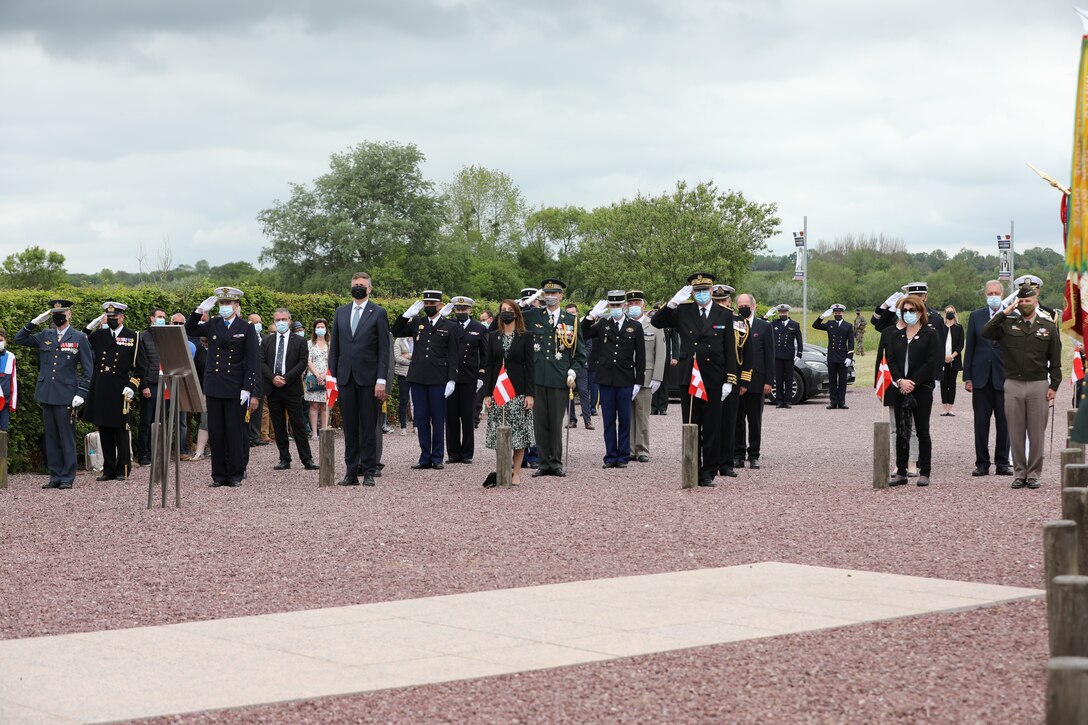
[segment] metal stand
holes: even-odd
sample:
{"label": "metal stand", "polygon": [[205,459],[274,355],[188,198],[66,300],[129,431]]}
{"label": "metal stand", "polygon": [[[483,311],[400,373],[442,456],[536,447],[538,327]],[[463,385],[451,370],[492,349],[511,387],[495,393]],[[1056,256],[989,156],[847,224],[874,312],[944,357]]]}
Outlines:
{"label": "metal stand", "polygon": [[[161,508],[167,508],[167,493],[170,463],[174,466],[175,507],[181,507],[180,474],[181,427],[179,423],[180,410],[178,392],[180,378],[188,377],[186,373],[175,375],[161,374],[157,392],[156,418],[152,426],[151,460],[147,508],[152,509],[155,484],[159,482],[161,490]],[[168,391],[169,399],[164,398]]]}

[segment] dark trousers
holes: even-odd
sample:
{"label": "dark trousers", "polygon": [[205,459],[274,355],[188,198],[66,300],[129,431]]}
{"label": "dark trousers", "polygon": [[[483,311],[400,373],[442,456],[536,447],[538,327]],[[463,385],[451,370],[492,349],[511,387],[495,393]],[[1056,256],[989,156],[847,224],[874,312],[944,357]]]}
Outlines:
{"label": "dark trousers", "polygon": [[245,419],[246,406],[242,405],[238,398],[222,398],[207,396],[208,431],[211,444],[211,469],[213,481],[217,483],[228,483],[241,482],[245,470],[248,454],[248,443]]}
{"label": "dark trousers", "polygon": [[125,477],[129,474],[131,463],[130,443],[129,432],[122,427],[111,427],[99,426],[99,433],[103,455],[103,476],[108,478],[115,477]]}
{"label": "dark trousers", "polygon": [[995,390],[991,385],[975,386],[971,394],[974,424],[974,434],[976,466],[990,468],[991,462],[988,446],[991,416],[995,420],[996,430],[993,463],[998,466],[1008,466],[1010,462],[1010,442],[1004,402],[1004,391]]}
{"label": "dark trousers", "polygon": [[743,458],[746,452],[749,460],[760,457],[762,418],[764,399],[762,385],[755,388],[749,388],[748,392],[740,398],[735,430],[735,439],[734,458]]}
{"label": "dark trousers", "polygon": [[140,397],[140,408],[139,425],[136,446],[137,459],[141,461],[149,461],[151,454],[151,426],[155,419],[157,400],[157,384],[149,385],[150,397],[146,398]]}
{"label": "dark trousers", "polygon": [[464,459],[472,459],[474,455],[474,412],[476,397],[476,383],[457,383],[454,391],[446,401],[446,448],[450,461],[456,461]]}
{"label": "dark trousers", "polygon": [[492,393],[486,389],[486,385],[476,392],[474,410],[474,426],[478,424],[482,413],[483,405],[483,399]]}
{"label": "dark trousers", "polygon": [[[847,384],[847,367],[845,363],[828,363],[829,385],[829,389],[830,403],[834,405],[845,405],[845,396]],[[792,381],[792,371],[789,379]]]}
{"label": "dark trousers", "polygon": [[[734,385],[733,390],[721,404],[722,410],[720,428],[720,463],[719,472],[723,472],[727,468],[733,467],[735,456],[735,445],[736,426],[740,403],[740,396],[738,386]],[[712,392],[708,388],[708,393]]]}
{"label": "dark trousers", "polygon": [[258,399],[258,407],[251,414],[248,426],[248,435],[250,444],[260,441],[261,435],[262,417],[265,412],[265,400],[263,397]]}
{"label": "dark trousers", "polygon": [[776,400],[776,404],[792,404],[794,375],[794,363],[793,358],[785,359],[779,359],[775,358],[776,389],[775,394]]}
{"label": "dark trousers", "polygon": [[553,387],[537,385],[533,414],[538,456],[539,469],[546,471],[555,471],[562,468],[563,452],[563,426],[569,400],[569,390],[565,387]]}
{"label": "dark trousers", "polygon": [[633,386],[619,387],[601,385],[599,388],[600,402],[605,448],[604,463],[626,463],[630,457],[630,439]]}
{"label": "dark trousers", "polygon": [[420,464],[438,465],[443,463],[445,412],[444,384],[434,385],[413,384],[411,388],[411,396],[413,404],[415,425],[421,451],[419,459]]}
{"label": "dark trousers", "polygon": [[912,418],[913,430],[918,440],[918,469],[920,475],[929,476],[931,471],[932,443],[930,433],[930,418],[933,402],[933,386],[917,385],[912,394],[917,404],[912,412],[902,409],[901,399],[897,398],[894,410],[896,417],[896,466],[898,475],[906,475],[909,457],[910,435],[901,435],[907,431],[906,417]]}
{"label": "dark trousers", "polygon": [[713,396],[707,401],[692,397],[685,392],[681,399],[682,424],[691,422],[699,426],[700,480],[712,480],[719,470],[721,463],[721,442],[720,429],[722,414],[722,405],[720,399],[721,385],[706,384],[707,392],[717,389],[719,395]]}
{"label": "dark trousers", "polygon": [[651,402],[651,413],[665,415],[667,412],[669,401],[668,382],[669,378],[669,368],[666,366],[665,379],[662,383],[657,392],[652,395]]}
{"label": "dark trousers", "polygon": [[407,427],[407,420],[410,404],[410,394],[411,384],[407,381],[406,376],[396,376],[398,387],[398,417],[399,427],[403,429]]}
{"label": "dark trousers", "polygon": [[67,406],[42,404],[42,418],[45,434],[45,455],[51,483],[72,484],[76,474],[76,459],[75,428],[71,418],[71,408]]}
{"label": "dark trousers", "polygon": [[577,422],[578,410],[576,406],[580,405],[581,413],[584,421],[588,423],[600,399],[600,389],[595,383],[595,371],[589,371],[584,367],[576,378],[577,390],[577,399],[569,401],[568,417],[571,422]]}
{"label": "dark trousers", "polygon": [[957,389],[958,371],[954,369],[953,364],[945,363],[941,383],[941,400],[942,404],[954,405],[955,401]]}
{"label": "dark trousers", "polygon": [[308,438],[305,434],[304,407],[301,391],[294,394],[283,393],[282,389],[269,394],[267,401],[268,410],[273,428],[280,461],[290,461],[291,457],[289,445],[286,416],[289,420],[299,457],[302,462],[313,461]]}
{"label": "dark trousers", "polygon": [[380,403],[374,396],[374,386],[362,386],[349,382],[340,387],[339,397],[345,441],[344,449],[345,453],[346,477],[350,478],[360,476],[371,475],[376,472],[375,430]]}

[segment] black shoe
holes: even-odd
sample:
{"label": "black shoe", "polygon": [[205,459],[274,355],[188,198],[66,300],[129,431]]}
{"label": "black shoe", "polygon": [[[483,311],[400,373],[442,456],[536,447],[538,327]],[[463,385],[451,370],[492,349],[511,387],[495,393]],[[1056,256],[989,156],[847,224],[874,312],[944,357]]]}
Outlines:
{"label": "black shoe", "polygon": [[362,485],[372,487],[376,485],[375,476],[373,475],[366,475],[363,480]]}
{"label": "black shoe", "polygon": [[615,462],[614,467],[619,468],[627,468],[628,465],[626,461]]}
{"label": "black shoe", "polygon": [[638,462],[643,463],[649,462],[650,458],[648,454],[643,453],[637,455],[634,460]]}
{"label": "black shoe", "polygon": [[534,478],[538,477],[542,477],[550,475],[546,469],[537,468],[532,475],[530,476]]}
{"label": "black shoe", "polygon": [[1012,482],[1010,487],[1013,489],[1020,489],[1025,487],[1026,483],[1025,479],[1019,478],[1015,478]]}
{"label": "black shoe", "polygon": [[311,459],[309,460],[303,461],[303,465],[305,470],[319,470],[320,466]]}
{"label": "black shoe", "polygon": [[733,467],[727,467],[721,472],[723,476],[732,477],[738,477],[738,475]]}
{"label": "black shoe", "polygon": [[221,487],[225,485],[225,483],[224,482],[212,481],[212,482],[208,484],[208,487],[216,488],[217,487]]}
{"label": "black shoe", "polygon": [[788,403],[784,404],[783,407],[787,409],[791,409],[792,407],[792,405]]}
{"label": "black shoe", "polygon": [[602,464],[602,468],[605,469],[615,468],[617,464],[613,462],[605,462]]}
{"label": "black shoe", "polygon": [[117,480],[117,476],[110,476],[103,475],[95,478],[96,482],[100,482],[107,481]]}
{"label": "black shoe", "polygon": [[273,470],[285,470],[290,469],[291,465],[291,461],[280,460],[273,468]]}
{"label": "black shoe", "polygon": [[472,456],[467,458],[462,458],[460,462],[463,464],[472,464],[473,460]]}
{"label": "black shoe", "polygon": [[744,468],[744,458],[734,458],[732,466],[734,469],[739,468]]}
{"label": "black shoe", "polygon": [[1034,490],[1040,488],[1040,484],[1038,479],[1033,478],[1029,478],[1025,484],[1026,488]]}
{"label": "black shoe", "polygon": [[996,475],[1005,476],[1009,476],[1013,475],[1013,471],[1011,467],[1005,466],[996,466]]}
{"label": "black shoe", "polygon": [[142,466],[150,465],[151,461],[150,457],[142,457],[137,459],[137,463]]}
{"label": "black shoe", "polygon": [[550,475],[558,477],[565,477],[568,475],[563,468],[560,467],[553,470]]}
{"label": "black shoe", "polygon": [[889,478],[888,485],[890,487],[901,486],[907,484],[907,476],[904,474],[894,474]]}
{"label": "black shoe", "polygon": [[749,459],[749,468],[756,470],[760,469],[760,460],[758,456],[757,457],[753,457]]}
{"label": "black shoe", "polygon": [[432,468],[432,465],[429,463],[418,463],[411,466],[411,470],[423,470]]}
{"label": "black shoe", "polygon": [[916,484],[919,487],[924,487],[930,485],[930,480],[928,475],[923,474],[918,477]]}
{"label": "black shoe", "polygon": [[452,458],[447,458],[445,462],[446,464],[450,464],[459,463],[461,459],[459,458],[454,458],[450,457]]}
{"label": "black shoe", "polygon": [[346,476],[338,482],[339,486],[359,486],[359,481],[357,476],[351,475],[353,476]]}
{"label": "black shoe", "polygon": [[242,486],[241,481],[229,481],[222,485],[233,488]]}
{"label": "black shoe", "polygon": [[826,409],[837,409],[839,405],[835,404],[830,404],[826,406]]}
{"label": "black shoe", "polygon": [[382,475],[382,473],[379,469],[372,474],[371,475],[375,477],[381,477]]}
{"label": "black shoe", "polygon": [[527,465],[528,468],[533,470],[537,470],[539,465],[537,462],[529,462]]}
{"label": "black shoe", "polygon": [[440,463],[436,463],[438,464],[433,464],[431,467],[435,470],[444,470],[444,464]]}
{"label": "black shoe", "polygon": [[841,404],[839,404],[838,408],[842,410],[846,410],[850,407],[843,403]]}
{"label": "black shoe", "polygon": [[60,487],[60,483],[55,481],[49,481],[47,484],[43,484],[41,488],[44,489],[55,489]]}
{"label": "black shoe", "polygon": [[984,466],[977,466],[971,473],[972,476],[977,477],[989,475],[989,468]]}
{"label": "black shoe", "polygon": [[72,489],[72,482],[64,482],[59,484],[55,487],[59,490],[68,490]]}
{"label": "black shoe", "polygon": [[698,487],[716,487],[716,483],[711,479],[701,479],[698,483]]}

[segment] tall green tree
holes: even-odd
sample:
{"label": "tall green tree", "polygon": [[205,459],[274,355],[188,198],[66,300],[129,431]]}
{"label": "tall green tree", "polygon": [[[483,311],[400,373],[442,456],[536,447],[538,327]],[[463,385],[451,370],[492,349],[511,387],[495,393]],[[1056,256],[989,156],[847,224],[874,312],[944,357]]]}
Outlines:
{"label": "tall green tree", "polygon": [[396,284],[419,290],[430,282],[414,272],[412,261],[433,255],[443,217],[443,203],[432,182],[424,178],[420,167],[425,157],[414,144],[362,142],[347,152],[330,156],[330,171],[314,180],[312,185],[292,184],[290,198],[258,213],[257,218],[270,245],[262,250],[261,260],[274,263],[276,280],[281,289],[314,291],[345,288],[351,272],[396,266],[401,272]]}
{"label": "tall green tree", "polygon": [[536,287],[544,277],[557,277],[568,284],[568,296],[584,293],[584,276],[581,269],[581,264],[590,213],[578,206],[560,207],[544,207],[534,212],[527,218],[524,242],[518,253],[518,264],[526,274],[525,285]]}
{"label": "tall green tree", "polygon": [[21,252],[8,255],[0,267],[0,281],[6,288],[23,289],[51,289],[66,282],[65,256],[57,252],[49,251],[35,245],[27,248]]}
{"label": "tall green tree", "polygon": [[514,254],[520,245],[529,208],[519,188],[507,173],[470,164],[462,168],[452,182],[443,185],[446,213],[445,232],[455,241],[469,244],[475,254],[494,252]]}

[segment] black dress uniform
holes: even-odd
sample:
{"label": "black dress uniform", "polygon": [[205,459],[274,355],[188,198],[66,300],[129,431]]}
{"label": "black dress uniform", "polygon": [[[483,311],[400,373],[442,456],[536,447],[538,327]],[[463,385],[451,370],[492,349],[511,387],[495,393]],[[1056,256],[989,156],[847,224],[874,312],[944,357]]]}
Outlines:
{"label": "black dress uniform", "polygon": [[[793,392],[792,387],[794,371],[794,360],[800,358],[803,353],[803,340],[799,324],[786,316],[773,320],[771,324],[775,345],[776,407],[783,408],[791,407]],[[791,308],[787,305],[778,305],[778,312],[788,312]]]}
{"label": "black dress uniform", "polygon": [[[257,385],[257,376],[261,374],[260,361],[260,340],[252,323],[237,314],[229,321],[218,315],[209,318],[208,322],[201,322],[201,311],[198,307],[187,319],[185,329],[189,337],[205,337],[208,342],[208,355],[203,383],[207,404],[209,438],[211,442],[212,486],[239,486],[245,472],[247,424],[245,418],[250,396]],[[234,302],[242,296],[242,291],[231,288],[217,288],[215,294],[221,302]]]}
{"label": "black dress uniform", "polygon": [[[596,320],[586,317],[581,328],[587,343],[592,339],[596,358],[596,380],[598,387],[605,445],[603,468],[625,468],[631,453],[630,436],[634,385],[643,383],[645,372],[645,340],[643,326],[624,315],[617,319],[610,316]],[[608,303],[623,305],[626,295],[622,289],[608,292]]]}
{"label": "black dress uniform", "polygon": [[[708,300],[705,306],[699,303],[693,304],[665,305],[654,316],[651,323],[656,328],[674,328],[678,331],[681,345],[679,359],[682,414],[683,423],[693,422],[700,427],[700,461],[699,486],[715,486],[713,480],[721,466],[721,396],[723,384],[728,383],[735,385],[738,381],[732,312]],[[708,397],[706,401],[693,398],[688,391],[696,359]],[[709,298],[709,287],[717,278],[707,273],[698,273],[688,277],[688,283],[695,287],[696,296],[705,289]]]}
{"label": "black dress uniform", "polygon": [[765,385],[774,385],[774,367],[773,331],[769,322],[750,314],[746,321],[748,325],[748,338],[745,344],[743,358],[745,363],[741,375],[740,385],[746,391],[741,395],[735,434],[734,467],[743,467],[746,452],[750,468],[760,469],[762,415],[765,399],[763,389]]}
{"label": "black dress uniform", "polygon": [[[721,452],[718,474],[729,477],[736,477],[735,465],[736,453],[736,428],[740,405],[740,388],[746,376],[746,347],[749,334],[748,322],[737,315],[733,315],[734,347],[730,354],[734,356],[739,374],[738,384],[734,384],[730,392],[722,402],[722,419],[720,427]],[[724,301],[730,298],[735,291],[733,287],[726,285],[716,285],[712,289],[712,298],[715,302],[731,312],[728,307],[724,307]]]}
{"label": "black dress uniform", "polygon": [[[412,337],[415,343],[406,379],[410,383],[414,417],[421,452],[418,462],[413,469],[444,468],[443,459],[447,387],[455,387],[458,374],[457,325],[439,315],[436,307],[432,317],[420,317],[414,314],[410,317],[400,316],[392,326],[393,337]],[[435,290],[425,290],[422,295],[425,302],[440,303],[442,292]]]}
{"label": "black dress uniform", "polygon": [[457,308],[471,308],[476,304],[472,298],[457,296],[452,299],[456,314],[465,314],[467,318],[454,320],[458,353],[458,375],[454,391],[446,401],[446,446],[449,463],[471,463],[474,455],[475,407],[478,391],[482,390],[487,367],[488,341],[488,328],[478,321],[469,319],[466,312],[457,313]]}
{"label": "black dress uniform", "polygon": [[131,462],[131,447],[129,431],[129,403],[123,391],[128,390],[134,399],[139,388],[146,362],[138,333],[119,323],[115,315],[125,312],[128,307],[120,303],[108,302],[102,306],[108,325],[112,323],[116,328],[85,329],[94,358],[94,371],[87,401],[82,413],[84,420],[98,427],[104,461],[102,474],[97,480],[101,481],[125,479],[129,473]]}
{"label": "black dress uniform", "polygon": [[816,318],[811,326],[815,329],[825,331],[828,337],[827,354],[827,362],[829,377],[829,394],[830,398],[829,409],[847,409],[845,397],[848,376],[847,372],[848,364],[853,365],[854,347],[854,325],[842,319],[842,312],[846,310],[844,305],[833,305],[831,311],[839,313],[834,319],[824,322],[823,318]]}
{"label": "black dress uniform", "polygon": [[37,325],[33,320],[19,330],[14,339],[15,344],[37,348],[39,352],[39,370],[34,398],[41,404],[45,438],[45,452],[50,479],[42,488],[71,489],[76,473],[76,452],[73,416],[74,408],[88,397],[93,367],[92,352],[85,333],[72,329],[65,316],[72,303],[67,300],[53,300],[49,302],[55,324],[63,324],[63,330],[50,328],[36,333]]}

